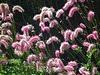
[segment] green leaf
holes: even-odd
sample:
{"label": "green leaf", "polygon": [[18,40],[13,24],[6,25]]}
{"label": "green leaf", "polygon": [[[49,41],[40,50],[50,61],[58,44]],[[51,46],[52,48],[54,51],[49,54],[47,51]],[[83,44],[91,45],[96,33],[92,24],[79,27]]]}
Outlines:
{"label": "green leaf", "polygon": [[74,49],[72,50],[78,50],[78,48]]}
{"label": "green leaf", "polygon": [[74,49],[72,50],[79,51],[81,52],[82,50],[79,48]]}
{"label": "green leaf", "polygon": [[89,59],[91,59],[92,54],[97,50],[95,49],[94,48],[88,56]]}
{"label": "green leaf", "polygon": [[100,59],[96,64],[100,69]]}
{"label": "green leaf", "polygon": [[2,56],[1,58],[0,56],[0,60],[3,60]]}
{"label": "green leaf", "polygon": [[57,32],[60,33],[60,32],[61,31]]}

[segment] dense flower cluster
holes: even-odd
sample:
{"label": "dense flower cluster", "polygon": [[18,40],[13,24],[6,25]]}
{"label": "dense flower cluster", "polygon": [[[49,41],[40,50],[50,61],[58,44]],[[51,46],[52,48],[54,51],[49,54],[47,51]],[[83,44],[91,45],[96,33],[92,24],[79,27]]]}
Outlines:
{"label": "dense flower cluster", "polygon": [[[13,32],[9,29],[8,28],[12,26],[11,19],[12,21],[13,15],[14,14],[10,13],[10,12],[8,4],[4,3],[1,3],[0,6],[0,18],[2,22],[1,26],[0,27],[1,34],[0,35],[0,48],[2,44],[3,46],[4,44],[5,49],[8,49],[9,45],[8,42],[10,42],[13,44],[11,45],[14,49],[14,53],[19,56],[23,58],[25,54],[27,57],[27,65],[31,65],[32,67],[35,63],[37,71],[44,69],[50,74],[53,72],[58,74],[59,75],[90,75],[92,74],[97,75],[95,74],[99,71],[96,69],[100,68],[100,67],[95,67],[100,63],[97,58],[95,58],[96,55],[96,53],[98,57],[99,51],[99,35],[98,28],[95,28],[94,22],[95,14],[91,9],[86,15],[83,14],[86,10],[84,11],[82,12],[80,4],[81,5],[82,3],[82,7],[86,1],[87,0],[67,0],[67,1],[62,8],[57,10],[57,11],[52,7],[46,7],[46,6],[42,8],[40,14],[36,14],[33,18],[34,21],[39,20],[38,28],[39,27],[41,28],[40,32],[41,31],[38,35],[36,34],[30,36],[30,32],[28,31],[35,31],[34,28],[34,26],[29,24],[22,27],[21,30],[24,33],[22,34],[17,33],[16,36],[16,41],[13,42],[13,40],[12,36]],[[72,19],[74,15],[77,11],[82,17],[86,16],[85,17],[81,23],[79,23],[79,27],[75,27],[71,26],[70,19]],[[59,18],[60,18],[62,17],[60,16],[67,17],[67,20],[69,24],[70,24],[68,28],[63,28],[61,21],[59,23]],[[15,12],[15,10],[17,10],[22,13],[24,10],[21,6],[17,5],[13,7],[12,11]],[[3,64],[7,63],[7,60],[6,55],[3,60],[0,60],[0,66]],[[87,29],[91,28],[90,27],[86,24],[91,24],[92,27],[92,24],[94,29],[90,29],[89,33]],[[55,28],[57,31],[58,32],[54,35],[54,31],[53,33],[53,35],[51,31]],[[3,51],[4,50],[0,49],[0,55],[3,55]],[[62,38],[63,39],[59,39],[60,37],[56,35],[56,34],[60,35]],[[91,57],[94,57],[93,59],[96,59],[96,61],[90,60],[93,58]],[[65,16],[66,12],[67,10],[68,12],[67,15]],[[47,32],[47,33],[45,36],[44,33]],[[69,12],[68,10],[70,8]],[[86,21],[86,23],[83,22]],[[81,59],[81,60],[78,59],[82,58]],[[77,4],[80,3],[79,5]],[[49,34],[49,39],[48,37]],[[56,41],[56,46],[55,44]]]}
{"label": "dense flower cluster", "polygon": [[16,36],[17,40],[21,40],[20,41],[14,42],[12,45],[13,48],[15,48],[15,52],[14,50],[15,54],[16,54],[20,56],[21,55],[22,57],[22,53],[23,53],[29,49],[27,48],[30,48],[33,44],[33,42],[38,41],[40,40],[39,36],[36,35],[31,37],[29,36],[29,32],[27,32],[33,28],[33,26],[31,25],[27,25],[25,26],[24,26],[20,29],[23,31],[23,35],[17,34]]}

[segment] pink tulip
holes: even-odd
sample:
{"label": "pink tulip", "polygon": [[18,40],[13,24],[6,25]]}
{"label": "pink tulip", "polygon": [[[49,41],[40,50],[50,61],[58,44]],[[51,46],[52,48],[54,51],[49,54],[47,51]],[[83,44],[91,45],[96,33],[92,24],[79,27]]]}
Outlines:
{"label": "pink tulip", "polygon": [[47,14],[50,19],[53,17],[53,13],[50,11],[46,11]]}
{"label": "pink tulip", "polygon": [[16,36],[17,40],[25,39],[25,37],[24,36],[17,33]]}
{"label": "pink tulip", "polygon": [[63,9],[59,9],[56,13],[56,17],[59,18],[61,15],[62,14],[64,13]]}
{"label": "pink tulip", "polygon": [[65,41],[69,41],[69,35],[71,35],[72,31],[70,30],[66,30],[64,33],[64,37]]}
{"label": "pink tulip", "polygon": [[64,35],[64,30],[61,30],[61,34]]}
{"label": "pink tulip", "polygon": [[92,33],[93,34],[94,34],[97,39],[99,38],[98,33],[95,29]]}
{"label": "pink tulip", "polygon": [[55,63],[54,67],[55,66],[56,66],[63,70],[64,69],[64,65],[61,59],[57,58],[56,57],[54,61]]}
{"label": "pink tulip", "polygon": [[85,2],[85,0],[78,0],[81,2]]}
{"label": "pink tulip", "polygon": [[66,65],[68,66],[64,66],[64,69],[68,71],[73,71],[74,69],[74,67],[72,66]]}
{"label": "pink tulip", "polygon": [[50,31],[50,28],[47,26],[43,27],[41,27],[42,31],[45,32],[46,31]]}
{"label": "pink tulip", "polygon": [[74,61],[72,61],[68,62],[68,65],[71,66],[77,66],[78,64],[78,63]]}
{"label": "pink tulip", "polygon": [[2,8],[0,8],[0,15],[2,12]]}
{"label": "pink tulip", "polygon": [[88,48],[87,53],[89,53],[96,47],[95,44],[90,44]]}
{"label": "pink tulip", "polygon": [[51,58],[47,61],[46,72],[51,73],[51,69],[53,65],[52,62],[54,62],[54,58]]}
{"label": "pink tulip", "polygon": [[89,34],[87,37],[87,39],[93,38],[93,39],[97,40],[96,36],[93,34]]}
{"label": "pink tulip", "polygon": [[27,61],[29,65],[33,65],[32,60],[33,62],[33,58],[35,61],[38,61],[38,57],[34,54],[32,54],[27,57]]}
{"label": "pink tulip", "polygon": [[88,20],[91,21],[92,20],[94,16],[94,13],[91,9],[88,14]]}
{"label": "pink tulip", "polygon": [[45,49],[46,47],[45,43],[43,41],[39,41],[36,43],[36,47],[37,46],[42,49]]}
{"label": "pink tulip", "polygon": [[67,42],[62,42],[60,46],[60,53],[63,54],[64,54],[64,50],[68,50],[70,48],[70,44]]}
{"label": "pink tulip", "polygon": [[3,22],[1,26],[4,27],[12,26],[13,25],[9,22],[4,22],[4,24]]}
{"label": "pink tulip", "polygon": [[1,49],[0,50],[0,55],[2,55],[2,53],[3,53]]}
{"label": "pink tulip", "polygon": [[25,25],[27,26],[23,26],[21,29],[21,31],[31,30],[30,29],[34,26],[30,25]]}
{"label": "pink tulip", "polygon": [[1,41],[0,39],[0,44],[3,44],[4,45],[6,49],[8,49],[8,45],[9,46],[7,42],[6,41],[2,39]]}
{"label": "pink tulip", "polygon": [[20,50],[19,51],[23,52],[27,51],[27,50],[29,46],[29,44],[26,40],[22,39],[24,40],[20,40],[19,45],[21,46],[16,47]]}
{"label": "pink tulip", "polygon": [[87,27],[82,23],[80,23],[80,27],[85,28]]}
{"label": "pink tulip", "polygon": [[[0,35],[0,39],[3,40],[7,40],[11,42],[14,40],[9,36],[7,35]],[[3,38],[2,39],[2,37],[3,37]]]}
{"label": "pink tulip", "polygon": [[80,46],[76,45],[72,45],[71,48],[74,49],[78,48]]}
{"label": "pink tulip", "polygon": [[92,72],[94,74],[96,74],[98,67],[93,67]]}
{"label": "pink tulip", "polygon": [[13,17],[13,13],[9,13],[9,15],[12,19]]}
{"label": "pink tulip", "polygon": [[0,15],[0,19],[2,19],[2,15]]}
{"label": "pink tulip", "polygon": [[74,0],[74,2],[77,2],[77,0]]}
{"label": "pink tulip", "polygon": [[40,39],[40,37],[36,35],[34,36],[32,36],[29,40],[29,41],[27,42],[32,43],[36,41],[39,41]]}
{"label": "pink tulip", "polygon": [[54,71],[55,72],[60,72],[64,70],[64,65],[61,59],[57,58],[53,59],[55,58],[52,58],[48,60],[47,65],[46,71],[49,73],[50,73],[52,68]]}
{"label": "pink tulip", "polygon": [[79,8],[77,7],[72,7],[69,12],[68,16],[71,17],[73,16],[74,12],[79,10]]}
{"label": "pink tulip", "polygon": [[48,18],[43,18],[43,22],[46,23],[44,22],[49,22],[50,24],[50,19]]}
{"label": "pink tulip", "polygon": [[79,27],[75,29],[74,34],[75,32],[75,37],[79,36],[78,35],[78,33],[83,33],[83,29]]}
{"label": "pink tulip", "polygon": [[92,33],[87,36],[87,39],[92,38],[96,40],[99,38],[98,33],[95,29]]}
{"label": "pink tulip", "polygon": [[75,29],[75,33],[82,33],[83,31],[83,29],[79,27]]}
{"label": "pink tulip", "polygon": [[68,70],[67,75],[76,75],[74,71],[69,71]]}
{"label": "pink tulip", "polygon": [[84,71],[83,74],[87,75],[91,75],[91,73],[87,71]]}
{"label": "pink tulip", "polygon": [[[6,18],[4,17],[4,13],[2,12],[5,12],[5,15],[7,15],[9,11],[9,7],[8,4],[4,3],[1,3],[0,6],[0,13],[2,13],[2,19]],[[4,11],[3,9],[2,7],[4,7]]]}
{"label": "pink tulip", "polygon": [[60,40],[55,36],[53,36],[49,38],[46,42],[46,44],[49,44],[54,41],[57,42]]}
{"label": "pink tulip", "polygon": [[42,11],[40,14],[40,21],[43,21],[46,14],[50,19],[53,17],[53,12],[55,11],[54,8],[50,7],[52,8],[44,7],[43,6]]}
{"label": "pink tulip", "polygon": [[53,66],[52,62],[54,62],[54,58],[52,58],[47,61],[47,66],[51,68]]}
{"label": "pink tulip", "polygon": [[14,6],[12,10],[13,10],[13,13],[16,9],[17,10],[20,12],[24,12],[24,10],[21,6],[17,5],[15,6]]}
{"label": "pink tulip", "polygon": [[49,11],[54,12],[56,10],[52,7],[48,8],[49,7],[44,7],[40,10],[43,12],[44,11]]}
{"label": "pink tulip", "polygon": [[55,56],[58,57],[59,57],[60,51],[58,50],[55,51]]}
{"label": "pink tulip", "polygon": [[7,61],[6,59],[0,61],[0,66],[8,62]]}
{"label": "pink tulip", "polygon": [[39,25],[40,27],[44,28],[45,27],[45,23],[44,22],[40,22]]}
{"label": "pink tulip", "polygon": [[48,15],[46,11],[42,11],[40,14],[40,21],[44,21],[43,20],[46,14],[47,15]]}
{"label": "pink tulip", "polygon": [[11,16],[6,16],[4,20],[4,21],[11,20]]}
{"label": "pink tulip", "polygon": [[7,30],[8,35],[12,35],[12,32],[9,30]]}
{"label": "pink tulip", "polygon": [[38,62],[37,60],[36,65],[37,70],[40,70],[41,66],[41,62],[39,60]]}
{"label": "pink tulip", "polygon": [[38,54],[40,55],[39,56],[43,59],[47,56],[42,52]]}
{"label": "pink tulip", "polygon": [[28,47],[28,44],[26,40],[22,40],[19,42],[14,42],[12,45],[13,48],[15,48],[23,53],[24,52],[28,49],[29,45]]}
{"label": "pink tulip", "polygon": [[5,14],[8,14],[9,12],[9,8],[8,4],[4,3],[5,9]]}
{"label": "pink tulip", "polygon": [[33,26],[31,25],[28,25],[24,26],[21,28],[21,32],[22,30],[24,32],[23,36],[24,35],[26,40],[27,40],[27,36],[29,36],[29,32],[27,32],[31,29],[32,29]]}
{"label": "pink tulip", "polygon": [[62,72],[62,69],[58,67],[53,67],[53,71],[57,73],[60,72]]}
{"label": "pink tulip", "polygon": [[38,14],[34,16],[33,19],[33,20],[37,21],[36,20],[40,19],[40,14]]}
{"label": "pink tulip", "polygon": [[83,42],[83,45],[87,47],[89,47],[90,43],[86,42]]}
{"label": "pink tulip", "polygon": [[39,48],[44,49],[45,49],[45,44],[41,44],[40,43]]}
{"label": "pink tulip", "polygon": [[58,21],[54,19],[55,20],[53,20],[50,22],[49,27],[52,28],[56,25],[58,25]]}
{"label": "pink tulip", "polygon": [[42,37],[44,35],[41,33],[39,33],[39,37]]}
{"label": "pink tulip", "polygon": [[54,12],[56,10],[52,7],[48,8],[48,11]]}
{"label": "pink tulip", "polygon": [[86,68],[85,67],[81,67],[80,69],[79,67],[79,71],[82,75],[84,72],[85,70],[86,72]]}
{"label": "pink tulip", "polygon": [[49,8],[48,7],[44,7],[40,10],[43,11],[48,11]]}
{"label": "pink tulip", "polygon": [[71,1],[68,1],[63,7],[64,10],[66,10],[71,6],[73,5]]}
{"label": "pink tulip", "polygon": [[66,1],[71,1],[73,3],[78,1],[76,0],[68,0]]}
{"label": "pink tulip", "polygon": [[19,57],[23,56],[22,52],[18,50],[16,49],[18,48],[15,48],[14,53],[19,56],[21,56]]}
{"label": "pink tulip", "polygon": [[72,32],[70,36],[70,40],[75,40],[76,36],[75,32]]}

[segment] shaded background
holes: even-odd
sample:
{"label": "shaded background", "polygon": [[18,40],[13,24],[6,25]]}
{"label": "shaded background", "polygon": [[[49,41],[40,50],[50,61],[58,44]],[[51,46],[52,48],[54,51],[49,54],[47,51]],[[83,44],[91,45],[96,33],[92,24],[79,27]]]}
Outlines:
{"label": "shaded background", "polygon": [[[12,10],[12,7],[15,5],[19,5],[23,7],[25,11],[24,13],[21,13],[17,11],[15,12],[14,17],[16,24],[16,31],[19,32],[20,32],[20,28],[24,25],[26,25],[28,23],[34,25],[36,28],[38,24],[38,23],[34,21],[33,22],[33,18],[32,20],[33,16],[39,13],[40,13],[40,9],[44,6],[50,7],[54,7],[56,11],[61,8],[63,7],[63,6],[66,2],[66,0],[0,0],[0,3],[8,3],[9,7],[10,5],[10,10]],[[94,5],[96,13],[96,14],[98,17],[99,19],[100,15],[100,0],[94,0]],[[77,19],[75,18],[74,17],[72,22],[75,24],[77,24],[77,22],[75,21],[74,23],[74,18],[75,20],[80,21],[77,17]]]}

